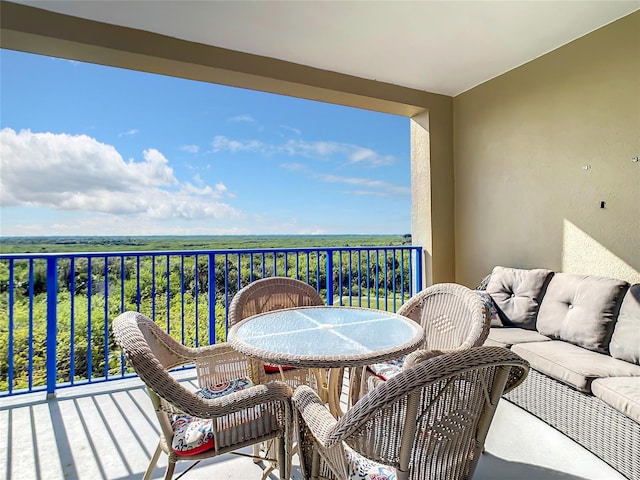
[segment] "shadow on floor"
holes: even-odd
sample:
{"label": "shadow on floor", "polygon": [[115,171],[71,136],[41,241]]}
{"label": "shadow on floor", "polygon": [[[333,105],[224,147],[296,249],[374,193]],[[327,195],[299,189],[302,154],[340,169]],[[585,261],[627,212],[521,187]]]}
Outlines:
{"label": "shadow on floor", "polygon": [[536,480],[583,480],[585,478],[539,466],[519,462],[509,461],[486,452],[484,452],[480,460],[474,476],[474,480],[513,480],[517,479]]}

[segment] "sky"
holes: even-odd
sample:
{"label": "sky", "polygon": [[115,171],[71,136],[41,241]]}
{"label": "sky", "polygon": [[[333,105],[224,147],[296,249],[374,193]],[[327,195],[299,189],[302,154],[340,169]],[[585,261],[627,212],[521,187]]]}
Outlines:
{"label": "sky", "polygon": [[260,92],[0,49],[0,236],[28,236],[338,234],[403,234],[410,233],[410,127],[408,118]]}

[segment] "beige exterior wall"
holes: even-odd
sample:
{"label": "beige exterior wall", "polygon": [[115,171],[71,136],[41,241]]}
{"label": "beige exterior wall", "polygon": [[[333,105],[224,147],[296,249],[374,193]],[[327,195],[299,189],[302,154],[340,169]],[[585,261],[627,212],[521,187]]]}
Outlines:
{"label": "beige exterior wall", "polygon": [[[496,265],[527,268],[542,267],[559,271],[610,276],[640,283],[640,163],[631,160],[640,155],[640,12],[637,12],[454,98],[454,143],[456,258],[456,281],[472,287]],[[601,201],[606,202],[606,208],[600,208]]]}
{"label": "beige exterior wall", "polygon": [[411,160],[412,238],[413,244],[423,246],[424,274],[424,287],[436,283],[455,281],[455,246],[454,183],[452,153],[453,135],[452,98],[443,97],[437,102],[432,102],[429,110],[411,119]]}

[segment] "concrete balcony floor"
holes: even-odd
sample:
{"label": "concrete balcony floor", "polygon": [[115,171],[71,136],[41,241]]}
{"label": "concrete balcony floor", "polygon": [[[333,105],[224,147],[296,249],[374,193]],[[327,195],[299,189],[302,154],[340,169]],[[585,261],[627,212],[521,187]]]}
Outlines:
{"label": "concrete balcony floor", "polygon": [[[0,433],[4,446],[0,445],[0,479],[65,479],[69,480],[124,479],[142,479],[158,440],[159,430],[154,412],[141,382],[136,378],[61,389],[54,400],[46,400],[44,393],[30,394],[0,399]],[[474,480],[580,480],[625,480],[620,474],[560,433],[507,401],[501,400],[486,442],[486,452],[480,460]],[[264,466],[245,457],[225,455],[198,463],[181,478],[188,480],[202,478],[240,480],[261,478]],[[162,456],[152,478],[163,478],[166,456]],[[193,372],[187,371],[179,375],[181,381],[194,383]],[[193,462],[178,462],[176,476],[191,466]],[[294,457],[293,479],[298,480],[302,478]],[[270,475],[272,479],[278,479],[277,472]]]}

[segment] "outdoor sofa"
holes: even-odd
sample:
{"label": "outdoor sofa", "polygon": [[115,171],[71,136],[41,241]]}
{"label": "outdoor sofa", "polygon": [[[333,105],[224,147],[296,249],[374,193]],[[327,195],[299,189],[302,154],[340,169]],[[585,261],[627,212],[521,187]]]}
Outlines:
{"label": "outdoor sofa", "polygon": [[530,373],[520,387],[507,394],[505,398],[540,418],[592,452],[629,479],[640,480],[640,284],[630,285],[625,281],[611,278],[555,272],[543,269],[520,269],[497,266],[477,290],[487,304],[492,316],[490,332],[485,344],[509,348],[530,363]]}

